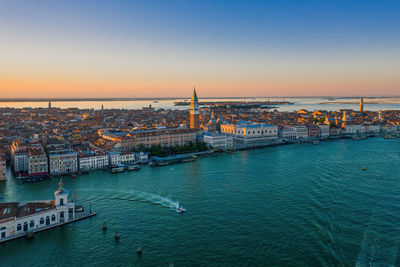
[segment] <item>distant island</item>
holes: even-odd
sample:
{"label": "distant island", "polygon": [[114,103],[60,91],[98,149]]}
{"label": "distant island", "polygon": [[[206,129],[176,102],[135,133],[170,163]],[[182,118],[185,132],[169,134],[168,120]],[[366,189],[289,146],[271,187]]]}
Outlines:
{"label": "distant island", "polygon": [[[289,105],[294,104],[294,103],[286,101],[247,101],[249,102],[243,101],[216,101],[218,102],[213,101],[209,101],[207,102],[199,102],[199,105],[211,107],[226,107],[228,106],[232,108],[266,108],[268,109],[277,108],[277,105]],[[174,106],[188,106],[190,105],[190,101],[186,100],[184,101],[180,101],[174,102]]]}

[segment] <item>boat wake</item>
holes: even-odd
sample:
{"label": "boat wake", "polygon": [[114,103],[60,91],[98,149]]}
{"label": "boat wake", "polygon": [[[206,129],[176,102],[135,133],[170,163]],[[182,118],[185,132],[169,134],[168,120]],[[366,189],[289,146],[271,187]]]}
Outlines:
{"label": "boat wake", "polygon": [[[107,189],[105,190],[78,190],[81,192],[89,192],[102,193],[104,198],[108,199],[113,198],[111,199],[130,200],[142,202],[146,202],[163,206],[178,211],[178,207],[185,211],[187,210],[180,206],[179,202],[162,196],[132,189],[126,190],[115,190]],[[95,198],[93,199],[85,199],[82,201],[91,201],[99,198]]]}

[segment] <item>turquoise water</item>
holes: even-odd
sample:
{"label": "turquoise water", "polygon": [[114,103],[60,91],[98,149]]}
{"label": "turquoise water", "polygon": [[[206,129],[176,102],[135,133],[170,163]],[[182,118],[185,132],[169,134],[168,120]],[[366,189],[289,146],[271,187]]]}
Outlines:
{"label": "turquoise water", "polygon": [[[0,245],[1,265],[10,266],[22,266],[103,265],[167,266],[171,261],[176,266],[221,266],[258,265],[281,266],[350,265],[354,266],[399,265],[400,213],[400,139],[389,140],[375,138],[361,141],[345,140],[322,142],[318,145],[303,144],[253,150],[202,158],[190,163],[153,168],[145,166],[139,171],[114,174],[99,171],[73,179],[64,178],[65,188],[77,193],[82,200],[91,201],[97,216],[55,229],[37,234],[33,240],[20,239]],[[11,181],[0,185],[0,194],[8,201],[51,198],[58,181],[54,180],[33,184],[21,184]],[[180,215],[172,207],[178,202],[188,211]],[[143,254],[140,258],[136,252],[138,246],[143,246]],[[114,242],[114,235],[117,230],[121,237],[119,242]],[[104,234],[101,229],[103,221],[107,223],[108,229]],[[366,165],[366,172],[360,169]]]}

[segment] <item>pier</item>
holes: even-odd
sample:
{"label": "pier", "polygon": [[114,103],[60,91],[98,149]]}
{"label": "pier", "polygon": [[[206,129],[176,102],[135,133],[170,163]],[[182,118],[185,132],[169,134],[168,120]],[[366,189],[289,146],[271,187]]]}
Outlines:
{"label": "pier", "polygon": [[3,243],[24,237],[28,237],[30,235],[40,232],[52,229],[53,228],[71,223],[75,222],[92,217],[98,214],[95,212],[75,212],[75,218],[65,222],[62,222],[36,229],[32,230],[28,232],[25,232],[1,239],[0,240],[0,244]]}

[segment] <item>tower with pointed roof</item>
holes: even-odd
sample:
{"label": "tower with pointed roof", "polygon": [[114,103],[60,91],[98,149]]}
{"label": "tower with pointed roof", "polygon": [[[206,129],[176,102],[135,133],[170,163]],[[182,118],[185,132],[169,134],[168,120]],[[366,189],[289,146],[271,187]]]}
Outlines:
{"label": "tower with pointed roof", "polygon": [[200,121],[199,119],[200,111],[198,99],[195,87],[194,88],[193,94],[192,96],[190,106],[190,129],[200,130]]}
{"label": "tower with pointed roof", "polygon": [[361,97],[360,100],[360,111],[361,113],[364,112],[364,104],[363,97]]}

